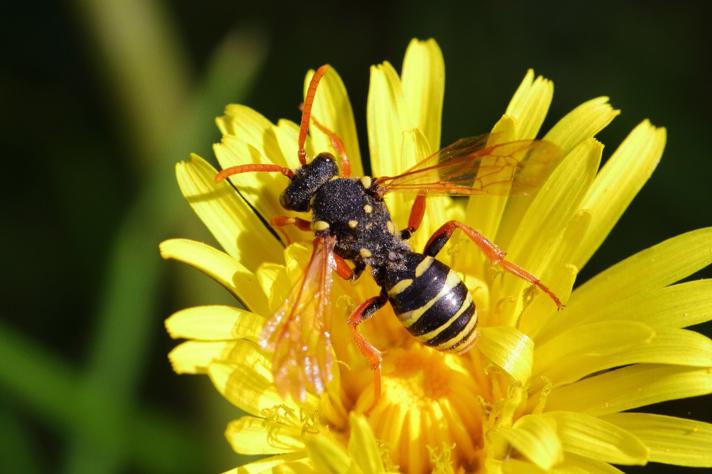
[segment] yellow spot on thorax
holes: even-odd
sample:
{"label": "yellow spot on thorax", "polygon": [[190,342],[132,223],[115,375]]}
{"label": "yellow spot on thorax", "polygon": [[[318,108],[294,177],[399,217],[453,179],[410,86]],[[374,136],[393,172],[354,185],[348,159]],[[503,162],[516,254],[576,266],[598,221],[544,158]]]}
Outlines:
{"label": "yellow spot on thorax", "polygon": [[365,189],[369,189],[371,186],[372,182],[372,178],[368,176],[364,176],[360,178],[360,181],[362,185]]}
{"label": "yellow spot on thorax", "polygon": [[366,213],[369,214],[373,211],[373,207],[371,205],[367,204],[363,206],[363,208]]}
{"label": "yellow spot on thorax", "polygon": [[358,226],[358,222],[359,221],[351,219],[353,220],[349,220],[348,223],[349,228],[354,229]]}
{"label": "yellow spot on thorax", "polygon": [[316,221],[313,225],[313,229],[316,231],[323,231],[329,229],[330,226],[328,222],[324,221]]}

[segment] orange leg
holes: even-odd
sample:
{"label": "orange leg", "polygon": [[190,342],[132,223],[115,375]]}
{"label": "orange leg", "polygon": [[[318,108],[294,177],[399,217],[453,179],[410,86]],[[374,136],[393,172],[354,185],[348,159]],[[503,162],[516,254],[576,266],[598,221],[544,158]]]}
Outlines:
{"label": "orange leg", "polygon": [[411,211],[408,222],[408,227],[401,231],[401,238],[405,240],[409,239],[418,228],[422,222],[424,216],[426,205],[426,194],[419,194],[416,198],[411,209]]}
{"label": "orange leg", "polygon": [[481,250],[492,263],[500,266],[507,271],[531,283],[541,290],[553,300],[559,310],[563,309],[564,306],[559,299],[549,288],[542,284],[538,278],[521,267],[505,259],[505,252],[477,231],[466,225],[456,221],[449,221],[438,229],[429,240],[425,247],[424,254],[434,257],[442,248],[457,228],[461,229]]}
{"label": "orange leg", "polygon": [[334,132],[326,127],[313,116],[312,119],[317,128],[328,136],[332,145],[338,154],[341,161],[341,171],[343,177],[351,177],[351,168],[349,160],[345,150],[345,147],[340,137]]}
{"label": "orange leg", "polygon": [[350,328],[354,342],[359,350],[366,359],[370,367],[374,372],[374,398],[372,403],[366,412],[370,412],[375,406],[380,398],[381,390],[381,353],[362,336],[357,329],[357,326],[368,319],[387,302],[387,295],[383,291],[379,296],[370,298],[359,305],[352,313],[348,319],[348,324]]}
{"label": "orange leg", "polygon": [[333,255],[336,262],[336,271],[339,276],[344,279],[354,281],[358,279],[361,275],[365,268],[365,264],[363,262],[355,264],[357,265],[352,269],[344,259],[338,255],[334,254]]}
{"label": "orange leg", "polygon": [[311,231],[311,223],[308,221],[300,218],[288,216],[275,216],[271,218],[270,222],[282,235],[287,243],[287,244],[291,243],[289,238],[286,233],[283,232],[281,228],[288,225],[295,225],[299,229],[303,231]]}

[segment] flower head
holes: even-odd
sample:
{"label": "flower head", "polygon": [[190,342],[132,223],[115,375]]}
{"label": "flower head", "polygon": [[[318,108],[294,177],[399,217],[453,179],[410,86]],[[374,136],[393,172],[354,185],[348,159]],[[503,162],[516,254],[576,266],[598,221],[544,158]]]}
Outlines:
{"label": "flower head", "polygon": [[[571,471],[617,472],[610,464],[631,465],[658,462],[691,466],[712,466],[712,424],[630,410],[663,401],[712,393],[712,341],[687,327],[712,318],[709,281],[677,282],[712,262],[712,228],[680,235],[630,257],[574,289],[576,277],[655,168],[665,146],[665,131],[643,120],[600,168],[603,146],[593,137],[618,115],[605,98],[595,98],[574,109],[543,135],[539,133],[554,92],[551,82],[529,71],[492,132],[498,143],[539,137],[560,147],[564,157],[539,190],[524,196],[481,194],[460,201],[449,197],[429,198],[425,219],[410,243],[418,250],[441,224],[454,218],[474,227],[508,252],[508,258],[539,277],[568,305],[559,313],[547,296],[492,264],[465,237],[454,238],[437,258],[460,273],[478,309],[480,337],[472,350],[463,355],[439,352],[416,341],[397,320],[388,304],[361,327],[363,335],[383,353],[382,395],[374,404],[372,371],[351,340],[345,321],[353,308],[380,290],[367,275],[355,284],[333,279],[331,336],[337,361],[332,380],[321,397],[308,393],[303,402],[281,397],[273,381],[271,355],[257,344],[264,324],[283,302],[309,259],[308,233],[287,228],[282,242],[261,221],[284,213],[278,199],[287,182],[281,175],[247,174],[232,176],[231,183],[214,181],[216,170],[196,155],[176,168],[183,194],[225,251],[194,241],[175,239],[161,243],[161,254],[199,268],[227,288],[246,307],[207,306],[185,309],[165,322],[172,337],[189,339],[171,351],[170,358],[177,373],[207,373],[220,393],[248,414],[228,425],[227,438],[238,453],[270,456],[237,469],[241,472],[259,472],[277,468],[323,472],[508,472]],[[408,49],[400,76],[388,62],[372,68],[367,110],[369,149],[374,176],[395,176],[438,149],[445,75],[441,52],[434,41],[413,41]],[[214,150],[222,168],[251,163],[271,163],[297,169],[297,125],[284,119],[274,124],[246,106],[230,105],[217,123],[224,137]],[[355,176],[363,170],[350,103],[339,76],[333,70],[324,77],[314,104],[313,115],[342,138]],[[387,196],[386,201],[396,224],[405,229],[412,200]],[[328,136],[312,125],[306,147],[308,156],[334,149]]]}

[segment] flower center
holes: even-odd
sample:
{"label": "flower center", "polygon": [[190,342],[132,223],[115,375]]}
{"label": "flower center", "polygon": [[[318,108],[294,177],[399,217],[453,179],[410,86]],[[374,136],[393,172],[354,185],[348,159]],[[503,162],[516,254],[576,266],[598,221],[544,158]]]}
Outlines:
{"label": "flower center", "polygon": [[449,454],[456,465],[469,466],[475,464],[482,437],[482,410],[477,402],[480,391],[466,359],[460,356],[442,353],[426,347],[421,344],[415,343],[406,349],[400,348],[389,351],[383,359],[382,397],[369,415],[369,420],[377,437],[385,443],[393,461],[405,472],[429,472],[434,468],[432,458],[423,454],[434,450],[453,449]]}

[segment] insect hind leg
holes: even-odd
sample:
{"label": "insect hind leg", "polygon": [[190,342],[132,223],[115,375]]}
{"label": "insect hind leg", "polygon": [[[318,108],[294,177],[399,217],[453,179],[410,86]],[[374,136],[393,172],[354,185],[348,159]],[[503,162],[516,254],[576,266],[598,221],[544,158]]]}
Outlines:
{"label": "insect hind leg", "polygon": [[439,228],[431,237],[427,243],[423,253],[428,256],[435,257],[447,242],[455,230],[459,228],[476,244],[492,264],[498,265],[507,271],[529,282],[544,292],[552,300],[560,311],[564,306],[558,297],[535,276],[516,264],[505,259],[506,253],[495,244],[479,232],[464,224],[457,221],[449,221]]}

